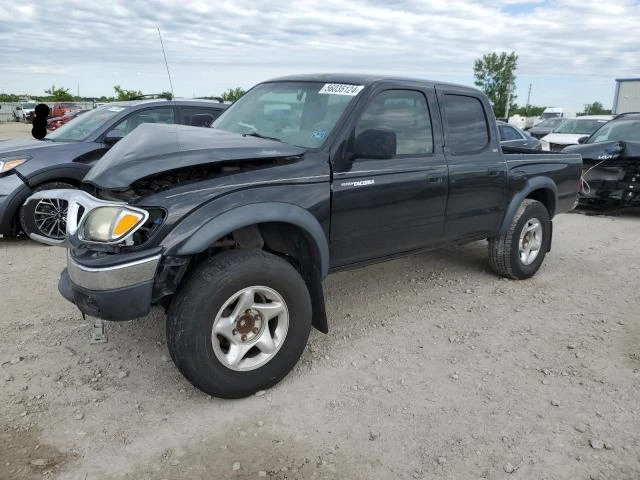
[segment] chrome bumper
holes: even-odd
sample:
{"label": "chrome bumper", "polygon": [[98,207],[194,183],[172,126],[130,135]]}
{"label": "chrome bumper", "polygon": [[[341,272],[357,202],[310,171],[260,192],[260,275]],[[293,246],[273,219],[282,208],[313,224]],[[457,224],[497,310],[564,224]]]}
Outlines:
{"label": "chrome bumper", "polygon": [[87,290],[96,291],[102,291],[120,289],[137,285],[143,283],[153,281],[156,270],[160,261],[161,255],[158,255],[144,259],[109,267],[94,268],[81,265],[74,261],[70,254],[67,258],[67,268],[70,279],[76,285]]}

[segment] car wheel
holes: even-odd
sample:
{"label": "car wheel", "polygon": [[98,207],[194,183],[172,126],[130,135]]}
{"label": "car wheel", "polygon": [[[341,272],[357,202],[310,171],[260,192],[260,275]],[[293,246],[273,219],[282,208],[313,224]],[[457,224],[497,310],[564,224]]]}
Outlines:
{"label": "car wheel", "polygon": [[550,246],[551,238],[551,223],[547,209],[541,202],[531,199],[527,199],[522,202],[513,218],[505,235],[489,239],[489,257],[491,268],[497,273],[503,276],[514,279],[525,279],[534,275],[539,269]]}
{"label": "car wheel", "polygon": [[232,250],[218,255],[197,266],[172,300],[167,316],[167,343],[172,359],[179,370],[194,386],[211,395],[224,398],[241,398],[275,385],[295,366],[306,345],[310,331],[312,311],[310,296],[304,280],[291,264],[278,256],[259,250]]}
{"label": "car wheel", "polygon": [[[68,201],[60,199],[41,199],[30,214],[32,218],[27,218],[27,213],[23,207],[20,208],[19,215],[19,220],[23,230],[32,232],[47,238],[58,240],[64,240],[66,233],[66,221]],[[34,189],[34,193],[45,190],[60,189],[76,189],[73,185],[63,182],[49,182],[41,185]],[[29,229],[25,228],[27,225],[32,226]]]}

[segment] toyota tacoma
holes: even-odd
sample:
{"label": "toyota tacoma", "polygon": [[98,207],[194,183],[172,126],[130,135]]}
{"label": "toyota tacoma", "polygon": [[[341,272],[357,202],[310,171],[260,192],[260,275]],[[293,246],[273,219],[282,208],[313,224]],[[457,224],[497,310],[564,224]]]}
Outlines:
{"label": "toyota tacoma", "polygon": [[[86,314],[106,320],[127,320],[146,315],[155,303],[167,308],[167,345],[175,365],[193,385],[212,395],[229,398],[242,397],[274,385],[294,367],[304,349],[312,326],[325,333],[328,329],[322,281],[330,273],[417,252],[487,239],[489,265],[498,275],[522,280],[536,274],[552,244],[552,218],[575,207],[582,163],[577,154],[502,153],[495,118],[486,96],[476,89],[437,82],[357,75],[307,75],[281,78],[257,85],[225,111],[209,128],[144,123],[110,149],[89,171],[80,190],[37,191],[24,205],[28,212],[43,198],[64,201],[67,207],[66,245],[69,259],[58,284],[61,294]],[[27,232],[38,231],[26,223]]]}

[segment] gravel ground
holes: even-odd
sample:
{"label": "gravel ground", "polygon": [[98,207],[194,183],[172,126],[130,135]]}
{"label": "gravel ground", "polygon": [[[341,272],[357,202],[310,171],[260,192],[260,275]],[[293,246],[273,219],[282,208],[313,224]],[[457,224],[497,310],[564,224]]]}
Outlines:
{"label": "gravel ground", "polygon": [[330,330],[327,336],[314,331],[301,361],[283,382],[263,394],[232,401],[211,398],[192,387],[173,366],[166,348],[164,314],[160,308],[141,320],[107,324],[108,344],[89,344],[90,324],[56,292],[57,278],[66,261],[64,250],[27,241],[0,239],[0,270],[3,288],[0,321],[0,479],[307,479],[640,479],[640,331],[638,281],[640,276],[638,215],[594,216],[571,214],[556,218],[553,250],[534,279],[517,282],[498,278],[489,271],[485,241],[333,275],[325,283]]}
{"label": "gravel ground", "polygon": [[33,138],[31,134],[32,125],[27,123],[13,122],[6,122],[4,123],[0,123],[0,141],[15,138]]}

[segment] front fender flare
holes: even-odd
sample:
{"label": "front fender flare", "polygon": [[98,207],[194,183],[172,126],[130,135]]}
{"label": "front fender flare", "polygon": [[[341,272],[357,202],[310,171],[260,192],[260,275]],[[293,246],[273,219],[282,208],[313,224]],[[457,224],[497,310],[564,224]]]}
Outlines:
{"label": "front fender flare", "polygon": [[[321,278],[326,278],[329,268],[329,248],[326,236],[318,220],[308,211],[296,205],[282,202],[267,202],[246,205],[234,208],[214,217],[208,215],[207,206],[194,212],[171,232],[170,237],[184,239],[169,248],[167,255],[188,256],[203,252],[217,240],[237,229],[261,223],[272,222],[279,222],[292,224],[304,230],[312,240],[318,256]],[[200,225],[194,229],[194,221]]]}
{"label": "front fender flare", "polygon": [[[554,181],[548,177],[535,177],[526,181],[522,189],[516,193],[511,200],[507,208],[499,231],[499,235],[505,235],[516,213],[518,208],[531,192],[542,189],[550,190],[553,194],[555,199],[555,203],[557,204],[557,187]],[[549,212],[551,218],[553,216],[553,212]]]}

